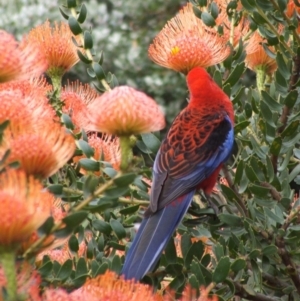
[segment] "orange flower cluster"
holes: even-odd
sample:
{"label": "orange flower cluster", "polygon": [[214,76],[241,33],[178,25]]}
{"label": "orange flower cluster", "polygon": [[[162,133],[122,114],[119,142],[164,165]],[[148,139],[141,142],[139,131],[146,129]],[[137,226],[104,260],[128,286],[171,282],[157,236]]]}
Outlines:
{"label": "orange flower cluster", "polygon": [[218,34],[216,29],[207,27],[200,19],[196,17],[193,11],[193,5],[189,2],[174,18],[169,21],[158,35],[150,46],[148,52],[150,58],[157,64],[186,74],[190,70],[195,67],[208,67],[224,61],[230,55],[230,49],[227,44],[227,38]]}

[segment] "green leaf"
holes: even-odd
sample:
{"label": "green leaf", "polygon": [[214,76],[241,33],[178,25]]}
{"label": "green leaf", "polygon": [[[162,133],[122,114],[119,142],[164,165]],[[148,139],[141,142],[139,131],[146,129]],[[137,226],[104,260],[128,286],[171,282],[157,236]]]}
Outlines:
{"label": "green leaf", "polygon": [[243,121],[235,125],[234,130],[235,134],[239,133],[240,132],[246,128],[247,128],[250,123],[250,122],[246,120],[244,121]]}
{"label": "green leaf", "polygon": [[271,2],[271,1],[260,0],[256,0],[256,2],[261,9],[265,11],[272,10],[274,10],[274,8]]}
{"label": "green leaf", "polygon": [[106,222],[102,220],[98,219],[97,220],[93,220],[92,223],[93,229],[94,227],[97,231],[101,231],[100,232],[105,234],[108,235],[111,233],[112,229],[109,223]]}
{"label": "green leaf", "polygon": [[198,242],[193,243],[190,248],[188,252],[186,257],[185,258],[185,265],[188,269],[189,268],[193,258],[194,258],[194,256],[200,260],[202,258],[204,251],[205,248],[203,243],[202,241],[198,241]]}
{"label": "green leaf", "polygon": [[213,273],[213,282],[218,283],[219,283],[225,280],[229,273],[230,269],[230,261],[229,257],[223,257],[218,263]]}
{"label": "green leaf", "polygon": [[267,104],[263,101],[261,101],[260,104],[261,113],[264,119],[267,123],[273,127],[277,127],[276,126],[273,120],[273,115]]}
{"label": "green leaf", "polygon": [[41,266],[38,270],[42,277],[46,277],[49,276],[52,271],[53,267],[53,263],[51,262],[49,257],[48,256],[44,256],[43,259],[42,265]]}
{"label": "green leaf", "polygon": [[132,205],[134,206],[130,206],[120,210],[119,212],[123,215],[131,215],[138,211],[138,210],[140,206],[141,205]]}
{"label": "green leaf", "polygon": [[240,226],[242,225],[242,221],[240,217],[236,215],[229,214],[223,213],[222,213],[218,215],[218,217],[222,223],[226,224],[230,226],[237,227],[235,226]]}
{"label": "green leaf", "polygon": [[68,22],[70,29],[75,36],[83,32],[82,31],[82,30],[79,23],[78,22],[73,16],[69,16]]}
{"label": "green leaf", "polygon": [[282,87],[286,88],[287,86],[287,81],[279,71],[278,69],[275,73],[275,75],[276,83],[280,85]]}
{"label": "green leaf", "polygon": [[291,90],[285,99],[285,101],[284,102],[287,107],[291,109],[293,108],[297,100],[298,96],[298,91],[296,90]]}
{"label": "green leaf", "polygon": [[123,226],[119,221],[115,219],[111,219],[110,222],[111,227],[117,238],[120,240],[126,237],[126,232]]}
{"label": "green leaf", "polygon": [[281,112],[282,108],[282,105],[279,103],[265,91],[263,89],[261,92],[262,97],[264,101],[270,109],[277,112]]}
{"label": "green leaf", "polygon": [[230,268],[231,268],[232,271],[236,273],[240,271],[241,270],[243,270],[246,266],[246,260],[239,258],[237,259],[232,263]]}
{"label": "green leaf", "polygon": [[190,235],[186,233],[184,233],[181,238],[181,250],[183,258],[185,259],[190,248],[192,244]]}
{"label": "green leaf", "polygon": [[257,25],[262,25],[267,22],[264,17],[260,15],[257,11],[253,11],[252,17],[254,21]]}
{"label": "green leaf", "polygon": [[235,184],[241,183],[240,182],[243,176],[244,168],[244,161],[242,160],[241,159],[237,166],[235,174],[234,183]]}
{"label": "green leaf", "polygon": [[87,275],[88,273],[87,265],[84,258],[79,258],[79,259],[76,266],[75,277],[78,278],[84,275]]}
{"label": "green leaf", "polygon": [[216,24],[215,20],[210,13],[203,11],[201,14],[201,19],[205,25],[210,27],[214,27]]}
{"label": "green leaf", "polygon": [[225,255],[224,252],[223,246],[219,243],[216,243],[214,247],[214,253],[216,257],[217,260],[219,260]]}
{"label": "green leaf", "polygon": [[270,156],[266,156],[266,161],[267,175],[268,181],[271,182],[273,181],[275,173],[274,172],[274,168],[270,158],[268,157]]}
{"label": "green leaf", "polygon": [[281,52],[278,51],[277,53],[276,60],[278,68],[278,69],[282,75],[283,77],[288,78],[289,78],[291,74],[290,75],[290,70],[289,70],[285,61]]}
{"label": "green leaf", "polygon": [[51,216],[49,217],[48,217],[46,221],[38,228],[38,234],[41,235],[47,234],[46,235],[50,233],[54,225],[54,220],[52,216]]}
{"label": "green leaf", "polygon": [[74,128],[74,126],[70,117],[70,116],[64,113],[62,113],[61,118],[62,121],[66,127],[67,128],[71,130],[75,129]]}
{"label": "green leaf", "polygon": [[87,9],[85,4],[83,3],[80,8],[79,11],[78,18],[77,16],[77,21],[82,24],[85,20],[87,15]]}
{"label": "green leaf", "polygon": [[228,84],[230,84],[231,87],[235,85],[241,77],[245,70],[246,70],[244,61],[241,63],[237,64],[233,70],[228,77],[224,84],[224,86]]}
{"label": "green leaf", "polygon": [[89,158],[93,156],[94,156],[94,149],[85,141],[81,139],[77,141],[76,142],[77,146],[80,148],[87,158]]}
{"label": "green leaf", "polygon": [[63,191],[63,186],[60,184],[54,184],[50,185],[47,187],[48,191],[57,196],[58,196],[62,195]]}
{"label": "green leaf", "polygon": [[64,263],[61,267],[58,273],[57,274],[57,278],[58,278],[62,281],[64,281],[71,275],[73,266],[73,263],[71,259],[66,260]]}
{"label": "green leaf", "polygon": [[291,172],[290,171],[288,182],[289,180],[289,183],[294,180],[296,176],[300,174],[300,164],[297,164],[296,167],[295,166]]}
{"label": "green leaf", "polygon": [[193,4],[193,10],[194,14],[197,18],[201,19],[201,17],[202,11],[195,6]]}
{"label": "green leaf", "polygon": [[121,260],[119,256],[117,255],[115,255],[112,260],[111,269],[113,271],[117,274],[119,274],[121,271],[121,266],[122,268],[121,261]]}
{"label": "green leaf", "polygon": [[199,285],[206,285],[206,283],[202,272],[200,266],[199,262],[197,262],[194,258],[191,263],[190,269],[191,273],[193,273],[196,277],[198,281]]}
{"label": "green leaf", "polygon": [[67,0],[67,7],[70,8],[76,8],[77,7],[76,0]]}
{"label": "green leaf", "polygon": [[175,264],[177,261],[177,255],[176,248],[174,243],[174,239],[172,238],[171,238],[166,247],[164,252],[166,260],[168,264]]}
{"label": "green leaf", "polygon": [[247,163],[245,166],[245,173],[248,178],[250,181],[251,182],[259,182],[259,179],[257,175],[254,171],[252,167],[250,167]]}
{"label": "green leaf", "polygon": [[250,183],[248,187],[252,193],[260,197],[266,197],[268,195],[269,191],[269,189],[261,186]]}
{"label": "green leaf", "polygon": [[213,73],[213,78],[214,80],[221,89],[222,89],[222,75],[220,71],[219,70],[215,70],[214,75]]}
{"label": "green leaf", "polygon": [[130,173],[123,175],[115,179],[114,178],[114,183],[119,187],[126,187],[132,183],[135,179],[136,178],[136,174],[134,173]]}
{"label": "green leaf", "polygon": [[270,256],[274,255],[278,253],[278,248],[274,245],[271,245],[267,246],[262,249],[262,253],[266,256]]}
{"label": "green leaf", "polygon": [[67,216],[61,220],[66,224],[67,227],[74,228],[82,223],[86,218],[88,214],[88,212],[84,211],[77,211],[79,212],[72,213]]}
{"label": "green leaf", "polygon": [[210,12],[213,18],[216,19],[218,17],[219,13],[219,9],[216,3],[214,2],[212,2],[210,8]]}
{"label": "green leaf", "polygon": [[105,263],[102,263],[97,272],[97,275],[103,275],[109,268],[109,266],[107,262],[103,262]]}
{"label": "green leaf", "polygon": [[100,81],[104,79],[106,78],[104,77],[106,77],[103,69],[101,65],[95,62],[93,64],[93,69],[98,80]]}
{"label": "green leaf", "polygon": [[81,167],[88,171],[99,171],[100,169],[100,162],[92,160],[93,159],[83,158],[79,160],[79,163]]}
{"label": "green leaf", "polygon": [[189,276],[188,281],[188,282],[193,289],[198,290],[199,288],[199,283],[195,275],[194,276],[193,274]]}
{"label": "green leaf", "polygon": [[125,251],[125,246],[117,243],[114,241],[109,241],[107,244],[107,246],[112,247],[114,249],[118,250]]}
{"label": "green leaf", "polygon": [[180,273],[182,274],[180,274],[173,279],[170,283],[168,287],[172,290],[177,291],[175,292],[179,292],[181,287],[181,289],[182,289],[184,285],[185,281],[185,277],[184,274]]}
{"label": "green leaf", "polygon": [[280,152],[282,145],[282,141],[281,137],[276,137],[273,141],[270,148],[270,153],[276,156],[277,156],[281,153]]}
{"label": "green leaf", "polygon": [[71,251],[76,252],[78,252],[79,248],[79,245],[77,237],[74,235],[72,235],[69,240],[68,243],[68,245]]}
{"label": "green leaf", "polygon": [[86,197],[94,193],[99,184],[99,178],[93,175],[88,175],[85,180],[83,185],[83,189],[85,197]]}
{"label": "green leaf", "polygon": [[[79,50],[77,50],[77,54],[80,60],[84,63],[90,65],[88,64],[92,63],[92,60],[91,60]],[[96,76],[93,70],[91,69],[87,69],[87,71],[90,77],[94,78]],[[90,70],[92,71],[89,71]]]}
{"label": "green leaf", "polygon": [[286,10],[287,6],[287,0],[277,0],[277,2],[281,12],[284,12]]}
{"label": "green leaf", "polygon": [[60,6],[59,9],[59,10],[64,19],[68,20],[69,16],[69,15],[64,12]]}
{"label": "green leaf", "polygon": [[114,169],[110,167],[106,167],[102,170],[103,172],[104,173],[111,178],[113,178],[117,175],[117,171]]}
{"label": "green leaf", "polygon": [[129,188],[127,187],[112,187],[108,189],[105,192],[105,196],[109,198],[115,199],[119,197],[124,195],[125,194],[129,191]]}
{"label": "green leaf", "polygon": [[255,5],[256,5],[254,0],[241,0],[241,3],[243,7],[244,8],[249,11],[251,12],[252,11],[255,9]]}
{"label": "green leaf", "polygon": [[298,129],[300,121],[299,120],[295,120],[291,122],[284,130],[281,134],[282,139],[283,138],[287,136],[291,136],[295,134],[297,131],[298,133]]}
{"label": "green leaf", "polygon": [[144,133],[146,134],[141,134],[142,140],[147,148],[152,152],[156,154],[159,148],[161,143],[160,141],[154,134],[150,133]]}

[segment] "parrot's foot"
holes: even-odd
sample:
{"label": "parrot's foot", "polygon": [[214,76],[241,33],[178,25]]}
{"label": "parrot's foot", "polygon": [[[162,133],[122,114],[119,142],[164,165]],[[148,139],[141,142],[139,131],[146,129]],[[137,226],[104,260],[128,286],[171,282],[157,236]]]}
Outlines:
{"label": "parrot's foot", "polygon": [[210,207],[212,208],[216,216],[217,215],[220,213],[219,208],[213,201],[210,195],[209,195],[205,193],[205,195],[207,202],[209,206]]}

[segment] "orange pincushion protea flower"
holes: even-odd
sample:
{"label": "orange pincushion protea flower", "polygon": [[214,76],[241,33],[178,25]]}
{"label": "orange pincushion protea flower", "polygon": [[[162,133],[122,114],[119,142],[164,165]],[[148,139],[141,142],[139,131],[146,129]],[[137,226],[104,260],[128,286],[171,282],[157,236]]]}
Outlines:
{"label": "orange pincushion protea flower", "polygon": [[[275,71],[277,69],[277,65],[276,60],[272,58],[267,54],[263,48],[262,43],[264,42],[264,38],[256,31],[255,31],[250,38],[247,45],[245,49],[247,54],[245,60],[246,66],[250,69],[254,71],[260,68],[264,69],[265,71],[268,75],[272,75]],[[270,47],[269,46],[270,50],[274,51],[274,47]]]}
{"label": "orange pincushion protea flower", "polygon": [[0,154],[5,152],[8,149],[12,150],[8,158],[8,162],[13,162],[18,161],[25,172],[29,175],[33,175],[46,178],[52,175],[68,161],[73,156],[75,149],[75,142],[73,137],[65,131],[65,129],[56,124],[45,124],[44,130],[40,133],[26,133],[15,136],[11,131],[5,131],[4,142],[0,147]]}
{"label": "orange pincushion protea flower", "polygon": [[78,81],[69,84],[63,88],[60,98],[64,103],[63,112],[69,114],[76,128],[80,129],[88,122],[87,119],[88,112],[87,105],[92,101],[100,95],[87,84],[84,85]]}
{"label": "orange pincushion protea flower", "polygon": [[35,43],[24,45],[24,42],[19,43],[15,40],[13,36],[3,30],[0,30],[0,54],[1,52],[0,61],[0,83],[18,79],[25,79],[31,76],[38,76],[44,72],[47,67],[47,63],[43,54],[37,44]]}
{"label": "orange pincushion protea flower", "polygon": [[104,275],[100,275],[93,279],[88,279],[82,287],[70,294],[73,296],[80,297],[84,300],[98,300],[113,301],[117,300],[124,301],[158,301],[163,300],[162,296],[156,294],[154,295],[151,287],[150,286],[135,282],[131,280],[125,280],[114,273],[108,270]]}
{"label": "orange pincushion protea flower", "polygon": [[148,52],[150,58],[159,65],[181,72],[186,73],[194,67],[208,67],[224,61],[230,55],[230,49],[226,44],[227,40],[219,35],[216,30],[206,27],[202,21],[194,15],[192,4],[188,3],[174,18],[169,21],[158,35],[150,46]]}
{"label": "orange pincushion protea flower", "polygon": [[136,90],[128,86],[119,86],[105,93],[91,102],[88,107],[90,120],[84,127],[86,130],[97,131],[119,136],[128,136],[132,134],[136,134],[160,130],[165,126],[165,122],[163,114],[159,107],[154,100],[142,92]]}
{"label": "orange pincushion protea flower", "polygon": [[37,228],[41,226],[50,215],[51,209],[51,204],[49,196],[49,192],[45,191],[40,183],[32,177],[27,178],[26,174],[22,171],[13,170],[9,170],[0,174],[0,214],[1,218],[0,229],[0,245],[5,246],[9,246],[21,243],[30,237],[30,236]]}
{"label": "orange pincushion protea flower", "polygon": [[55,23],[53,28],[48,21],[39,26],[31,30],[26,39],[27,44],[36,43],[42,48],[48,63],[47,74],[63,74],[79,61],[77,54],[77,49],[76,45],[72,41],[73,34],[66,23]]}

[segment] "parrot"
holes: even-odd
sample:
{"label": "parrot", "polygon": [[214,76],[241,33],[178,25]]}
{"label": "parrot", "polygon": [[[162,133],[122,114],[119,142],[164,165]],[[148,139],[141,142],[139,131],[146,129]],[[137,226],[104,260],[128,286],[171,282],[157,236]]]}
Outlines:
{"label": "parrot", "polygon": [[196,191],[201,189],[208,198],[214,187],[223,164],[230,157],[234,143],[234,111],[232,103],[229,98],[216,83],[205,69],[201,67],[195,67],[188,72],[186,79],[190,96],[189,103],[175,118],[158,151],[153,166],[153,177],[150,195],[150,205],[146,210],[140,226],[126,255],[124,264],[121,273],[125,279],[141,280],[146,274],[154,269],[163,251],[188,209]]}

